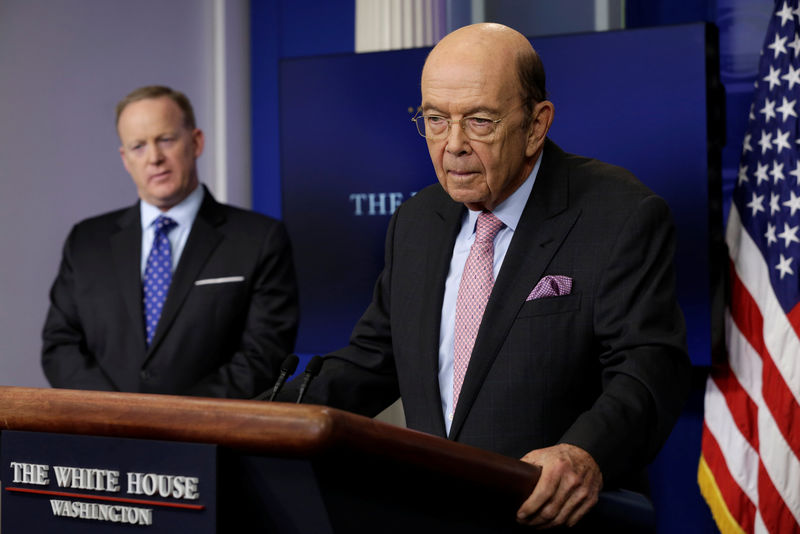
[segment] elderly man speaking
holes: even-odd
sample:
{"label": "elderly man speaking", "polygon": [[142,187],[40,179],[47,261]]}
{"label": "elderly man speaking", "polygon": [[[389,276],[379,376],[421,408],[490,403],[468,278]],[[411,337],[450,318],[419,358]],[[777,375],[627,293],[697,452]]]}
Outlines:
{"label": "elderly man speaking", "polygon": [[[597,501],[600,488],[644,488],[644,468],[663,444],[679,414],[688,391],[690,366],[685,343],[685,324],[676,300],[673,260],[675,236],[667,204],[624,169],[564,152],[546,136],[554,117],[554,105],[546,99],[544,69],[537,54],[523,35],[503,25],[478,23],[448,34],[431,52],[422,70],[420,110],[414,120],[426,142],[439,183],[427,187],[398,208],[389,225],[384,265],[370,305],[353,330],[349,346],[328,355],[306,399],[373,416],[401,395],[408,427],[541,465],[541,479],[517,513],[519,523],[542,527],[576,525]],[[294,399],[297,383],[283,392],[286,399]]]}

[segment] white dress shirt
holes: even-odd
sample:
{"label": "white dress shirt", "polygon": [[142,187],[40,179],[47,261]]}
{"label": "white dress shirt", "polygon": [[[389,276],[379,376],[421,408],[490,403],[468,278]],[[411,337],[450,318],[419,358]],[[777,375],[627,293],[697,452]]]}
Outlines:
{"label": "white dress shirt", "polygon": [[172,268],[174,272],[187,241],[190,231],[203,200],[204,194],[204,188],[199,184],[185,199],[165,212],[143,200],[140,201],[140,216],[142,227],[142,252],[140,260],[140,272],[143,279],[147,261],[152,246],[155,233],[154,223],[158,216],[163,214],[174,220],[178,225],[167,234],[171,246]]}

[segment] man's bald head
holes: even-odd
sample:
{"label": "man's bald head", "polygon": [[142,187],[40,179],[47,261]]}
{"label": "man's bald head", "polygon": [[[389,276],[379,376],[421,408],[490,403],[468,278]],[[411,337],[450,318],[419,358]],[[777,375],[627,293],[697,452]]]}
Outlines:
{"label": "man's bald head", "polygon": [[488,64],[495,65],[502,75],[508,75],[507,66],[514,68],[520,93],[528,116],[532,113],[534,106],[547,98],[544,69],[539,56],[525,36],[510,27],[494,23],[479,23],[462,27],[445,36],[431,51],[423,67],[422,78],[425,79],[426,69],[429,64],[443,61],[458,62],[460,58],[481,59]]}

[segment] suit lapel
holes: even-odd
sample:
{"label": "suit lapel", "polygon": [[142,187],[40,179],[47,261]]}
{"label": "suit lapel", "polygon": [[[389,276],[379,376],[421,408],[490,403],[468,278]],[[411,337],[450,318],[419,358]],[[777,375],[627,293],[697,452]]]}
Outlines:
{"label": "suit lapel", "polygon": [[545,147],[543,159],[535,184],[513,237],[488,302],[465,377],[451,428],[450,439],[456,439],[467,415],[511,327],[534,284],[543,276],[548,265],[580,215],[580,210],[568,210],[569,175],[567,166],[563,164],[564,154],[556,145],[548,141]]}
{"label": "suit lapel", "polygon": [[442,201],[434,211],[435,220],[426,239],[424,252],[427,258],[426,273],[432,274],[425,278],[422,295],[426,295],[419,323],[420,333],[419,353],[422,360],[421,364],[427,371],[420,374],[428,408],[440,416],[436,418],[438,435],[445,436],[446,430],[441,408],[441,396],[438,379],[439,365],[439,344],[441,317],[445,283],[449,268],[455,240],[459,231],[463,214],[466,208],[462,204],[454,202],[442,189]]}
{"label": "suit lapel", "polygon": [[142,333],[139,337],[139,346],[135,347],[136,352],[143,355],[145,351],[145,334],[142,301],[142,287],[140,265],[142,235],[139,208],[138,203],[124,211],[117,221],[118,231],[111,236],[111,243],[112,259],[115,271],[119,281],[119,286],[124,306],[130,317],[131,327]]}
{"label": "suit lapel", "polygon": [[225,217],[219,205],[206,188],[202,205],[201,205],[171,282],[166,301],[153,340],[147,353],[148,359],[161,343],[182,306],[198,275],[213,251],[219,244],[223,236],[216,228],[224,223]]}

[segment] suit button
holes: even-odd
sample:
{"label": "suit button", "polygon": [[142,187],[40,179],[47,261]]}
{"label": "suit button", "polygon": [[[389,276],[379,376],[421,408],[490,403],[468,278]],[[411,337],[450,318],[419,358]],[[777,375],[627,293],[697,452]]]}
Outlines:
{"label": "suit button", "polygon": [[152,373],[147,370],[142,370],[140,374],[142,380],[147,381],[149,381],[152,377]]}

